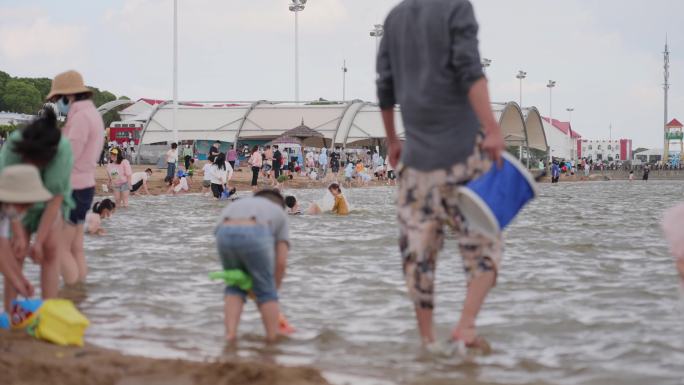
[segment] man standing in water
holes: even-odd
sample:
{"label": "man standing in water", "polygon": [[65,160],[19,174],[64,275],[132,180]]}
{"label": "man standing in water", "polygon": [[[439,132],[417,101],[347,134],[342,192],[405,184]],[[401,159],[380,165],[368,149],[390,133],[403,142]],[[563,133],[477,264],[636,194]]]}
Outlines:
{"label": "man standing in water", "polygon": [[[486,348],[487,342],[477,336],[475,321],[486,296],[495,283],[502,250],[502,239],[490,239],[467,229],[457,204],[457,188],[487,170],[493,160],[499,163],[505,146],[501,130],[492,113],[486,80],[481,66],[477,36],[478,28],[471,3],[466,0],[405,0],[391,11],[384,24],[385,32],[377,58],[377,91],[388,140],[390,164],[396,168],[401,159],[403,167],[399,168],[398,217],[400,228],[400,250],[409,294],[414,303],[419,330],[423,343],[429,347],[435,340],[433,329],[434,285],[437,254],[444,244],[444,224],[450,225],[457,234],[468,284],[461,318],[451,334],[452,340],[464,343],[466,347]],[[401,106],[407,141],[402,145],[395,131],[394,107],[398,102]]]}

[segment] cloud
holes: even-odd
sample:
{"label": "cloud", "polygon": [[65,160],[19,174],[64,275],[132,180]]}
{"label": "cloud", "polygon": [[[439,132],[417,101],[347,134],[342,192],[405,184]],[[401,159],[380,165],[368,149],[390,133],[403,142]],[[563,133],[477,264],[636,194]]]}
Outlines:
{"label": "cloud", "polygon": [[26,73],[37,73],[43,71],[42,76],[53,76],[57,67],[65,68],[85,61],[87,56],[84,50],[85,27],[77,25],[56,23],[42,10],[34,8],[14,8],[0,7],[0,12],[3,16],[3,21],[0,27],[0,55],[3,59],[3,70],[10,71],[14,70]]}

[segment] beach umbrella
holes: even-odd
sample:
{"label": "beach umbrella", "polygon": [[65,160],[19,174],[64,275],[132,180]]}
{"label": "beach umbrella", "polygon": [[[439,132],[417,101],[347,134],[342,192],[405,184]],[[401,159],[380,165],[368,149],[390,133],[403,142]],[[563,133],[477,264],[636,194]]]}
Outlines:
{"label": "beach umbrella", "polygon": [[305,125],[303,119],[301,125],[286,131],[273,141],[275,141],[285,137],[293,138],[299,140],[301,146],[316,147],[327,147],[327,142],[329,140],[325,138],[323,134]]}

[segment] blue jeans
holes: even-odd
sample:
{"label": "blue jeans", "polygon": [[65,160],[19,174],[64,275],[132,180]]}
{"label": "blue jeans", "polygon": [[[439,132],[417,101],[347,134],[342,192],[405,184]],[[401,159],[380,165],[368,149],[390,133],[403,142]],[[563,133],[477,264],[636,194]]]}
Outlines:
{"label": "blue jeans", "polygon": [[[248,273],[253,281],[253,289],[258,305],[271,301],[277,301],[278,297],[274,275],[275,265],[275,238],[266,227],[257,225],[249,226],[230,226],[220,225],[216,232],[216,236],[218,251],[224,270],[240,269]],[[238,287],[229,286],[225,287],[225,295],[237,295],[245,299],[248,293]]]}
{"label": "blue jeans", "polygon": [[176,163],[167,163],[167,174],[165,180],[166,181],[172,181],[175,175],[175,173]]}

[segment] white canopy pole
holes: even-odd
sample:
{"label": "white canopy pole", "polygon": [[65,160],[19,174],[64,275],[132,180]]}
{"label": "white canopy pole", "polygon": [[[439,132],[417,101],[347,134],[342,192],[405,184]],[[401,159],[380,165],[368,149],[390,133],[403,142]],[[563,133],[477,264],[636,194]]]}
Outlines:
{"label": "white canopy pole", "polygon": [[177,90],[178,72],[178,41],[177,22],[178,0],[174,0],[174,9],[173,32],[173,106],[174,104],[173,111],[172,127],[173,129],[173,139],[176,144],[178,141],[177,113],[178,105],[178,94]]}

